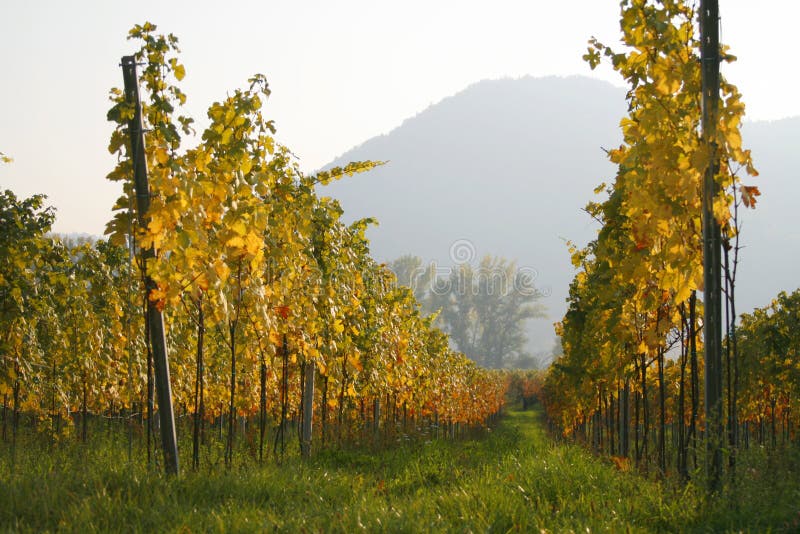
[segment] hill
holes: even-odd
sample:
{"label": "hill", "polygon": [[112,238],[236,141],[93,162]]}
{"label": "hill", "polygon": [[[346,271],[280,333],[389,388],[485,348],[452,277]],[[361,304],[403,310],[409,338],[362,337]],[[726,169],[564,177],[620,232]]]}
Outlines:
{"label": "hill", "polygon": [[[549,315],[531,322],[531,351],[548,352],[554,343],[552,324],[563,316],[569,283],[574,273],[566,249],[566,239],[582,245],[594,237],[598,226],[582,210],[598,183],[613,181],[615,167],[607,162],[603,149],[620,144],[619,121],[626,111],[625,91],[602,81],[576,76],[481,81],[425,110],[387,134],[370,139],[337,158],[331,165],[366,159],[389,160],[383,168],[329,186],[327,193],[341,200],[347,220],[374,215],[381,225],[369,231],[374,257],[387,261],[407,253],[437,262],[443,270],[453,263],[450,256],[452,244],[467,241],[478,257],[489,253],[517,260],[519,266],[537,272],[536,284],[546,294],[541,300]],[[763,193],[757,211],[746,213],[743,241],[745,247],[739,280],[739,309],[743,311],[766,304],[779,290],[796,288],[791,258],[800,248],[800,231],[784,223],[800,185],[789,165],[792,146],[800,136],[800,117],[776,122],[747,122],[743,135],[763,176],[756,180]]]}

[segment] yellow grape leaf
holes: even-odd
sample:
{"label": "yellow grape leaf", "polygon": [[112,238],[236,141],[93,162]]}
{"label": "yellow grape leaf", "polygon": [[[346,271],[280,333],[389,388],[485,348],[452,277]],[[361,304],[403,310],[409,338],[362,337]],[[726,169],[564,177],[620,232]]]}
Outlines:
{"label": "yellow grape leaf", "polygon": [[228,105],[228,106],[225,112],[224,119],[225,123],[230,123],[234,119],[236,112],[236,110],[232,108]]}
{"label": "yellow grape leaf", "polygon": [[587,47],[587,53],[582,56],[583,60],[589,63],[591,69],[594,70],[599,64],[601,60],[600,53],[596,50],[591,47]]}
{"label": "yellow grape leaf", "polygon": [[213,195],[218,201],[223,202],[228,198],[228,188],[220,182],[214,185]]}
{"label": "yellow grape leaf", "polygon": [[[211,159],[211,155],[203,150],[199,148],[195,156],[194,162],[198,171],[203,172],[207,172],[207,163],[209,163]],[[206,189],[206,187],[203,188]]]}
{"label": "yellow grape leaf", "polygon": [[169,155],[166,150],[162,147],[157,147],[155,153],[156,159],[158,163],[163,165],[167,163],[169,159]]}
{"label": "yellow grape leaf", "polygon": [[234,132],[232,128],[228,127],[222,133],[220,143],[224,145],[228,144],[229,143]]}
{"label": "yellow grape leaf", "polygon": [[333,322],[332,327],[335,333],[340,334],[344,331],[344,327],[341,320],[337,319]]}
{"label": "yellow grape leaf", "polygon": [[204,291],[208,290],[210,284],[207,276],[206,273],[202,273],[197,277],[196,282],[197,286]]}
{"label": "yellow grape leaf", "polygon": [[260,250],[262,243],[261,239],[253,232],[247,234],[245,241],[245,245],[246,249],[249,254],[254,255]]}
{"label": "yellow grape leaf", "polygon": [[252,167],[252,161],[249,156],[245,153],[242,158],[240,168],[243,174],[247,174],[251,171]]}
{"label": "yellow grape leaf", "polygon": [[680,88],[681,81],[668,66],[663,66],[659,63],[654,67],[655,85],[656,91],[662,95],[671,95],[677,92]]}
{"label": "yellow grape leaf", "polygon": [[715,217],[721,226],[724,226],[726,222],[730,217],[730,211],[728,205],[728,201],[723,197],[718,197],[714,199],[713,208],[713,212]]}
{"label": "yellow grape leaf", "polygon": [[235,236],[231,238],[226,242],[226,246],[234,248],[243,248],[245,245],[244,240],[239,236]]}
{"label": "yellow grape leaf", "polygon": [[692,290],[691,286],[687,283],[682,283],[676,292],[674,299],[676,303],[681,303],[687,301],[691,294]]}
{"label": "yellow grape leaf", "polygon": [[359,371],[363,371],[363,366],[359,357],[356,353],[355,355],[350,355],[347,359],[349,364],[353,367]]}
{"label": "yellow grape leaf", "polygon": [[271,343],[277,345],[281,344],[281,338],[280,334],[276,331],[272,330],[273,331],[270,331],[268,336]]}
{"label": "yellow grape leaf", "polygon": [[240,218],[231,224],[230,227],[234,232],[240,236],[244,236],[247,232],[247,227],[245,223]]}
{"label": "yellow grape leaf", "polygon": [[160,233],[163,227],[163,222],[160,218],[156,217],[152,217],[148,224],[148,229],[151,234],[156,234]]}
{"label": "yellow grape leaf", "polygon": [[730,149],[735,152],[741,150],[742,146],[742,139],[740,133],[738,129],[729,130],[725,136],[727,142]]}
{"label": "yellow grape leaf", "polygon": [[230,273],[230,269],[225,262],[221,260],[217,260],[214,265],[214,270],[221,281],[225,281],[228,277]]}

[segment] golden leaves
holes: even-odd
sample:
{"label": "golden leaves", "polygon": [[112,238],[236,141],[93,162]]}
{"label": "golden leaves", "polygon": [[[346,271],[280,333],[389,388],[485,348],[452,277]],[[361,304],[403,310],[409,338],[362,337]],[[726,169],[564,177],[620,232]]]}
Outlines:
{"label": "golden leaves", "polygon": [[155,156],[158,163],[162,165],[166,164],[169,160],[169,155],[166,149],[162,147],[157,147],[155,151]]}
{"label": "golden leaves", "polygon": [[216,275],[220,281],[224,283],[228,279],[230,275],[230,269],[226,263],[222,259],[217,259],[214,263],[213,270]]}
{"label": "golden leaves", "polygon": [[250,232],[246,234],[245,240],[244,247],[247,253],[252,256],[256,256],[261,250],[263,246],[263,239],[254,232]]}
{"label": "golden leaves", "polygon": [[335,334],[340,334],[344,332],[344,326],[341,320],[337,319],[332,323],[331,327]]}
{"label": "golden leaves", "polygon": [[689,298],[693,290],[697,289],[691,285],[688,281],[678,286],[674,296],[674,301],[680,303],[688,301]]}
{"label": "golden leaves", "polygon": [[168,61],[172,69],[173,74],[178,81],[182,81],[186,74],[184,65],[178,63],[177,58],[172,58]]}
{"label": "golden leaves", "polygon": [[[206,328],[245,324],[237,334],[238,357],[254,370],[257,357],[267,361],[285,341],[292,348],[287,360],[296,367],[298,355],[317,362],[333,388],[341,385],[350,397],[393,391],[397,399],[430,407],[436,405],[443,420],[479,420],[503,403],[503,387],[498,376],[476,370],[464,356],[451,351],[445,336],[421,316],[411,294],[399,294],[373,280],[385,280],[388,272],[369,258],[363,224],[347,225],[341,221],[341,208],[333,201],[317,197],[313,186],[375,168],[384,162],[355,162],[310,176],[302,175],[289,150],[273,141],[274,123],[263,118],[261,108],[269,91],[264,77],[254,77],[249,88],[237,90],[207,108],[210,122],[196,147],[182,151],[179,131],[191,124],[191,119],[171,115],[186,97],[169,79],[184,79],[185,69],[173,55],[177,39],[154,35],[154,24],[134,28],[132,37],[145,41],[138,57],[152,61],[142,76],[144,114],[150,169],[151,205],[146,228],[138,230],[137,245],[159,248],[158,256],[147,261],[147,271],[158,284],[147,297],[166,313],[169,335],[179,337],[179,346],[187,345],[202,310]],[[125,194],[116,205],[117,212],[110,226],[121,243],[131,230],[126,211],[134,199],[128,158],[110,175],[125,182]],[[119,91],[113,94],[112,118],[122,125],[134,113]],[[113,135],[109,147],[123,153],[127,138],[120,128]],[[209,379],[209,398],[219,399],[225,382],[218,377],[216,383]],[[221,328],[221,336],[207,336],[206,343],[217,344],[232,330]],[[218,353],[210,357],[209,370],[223,367]],[[243,369],[244,398],[253,376]],[[277,388],[273,368],[269,367],[270,387]],[[240,412],[246,413],[248,400],[239,398]],[[186,366],[178,365],[175,375],[179,381]]]}
{"label": "golden leaves", "polygon": [[363,366],[362,361],[359,354],[355,353],[347,356],[347,361],[350,366],[360,372],[364,370]]}
{"label": "golden leaves", "polygon": [[238,249],[244,248],[245,244],[244,240],[241,236],[235,235],[229,239],[225,242],[225,246],[233,248]]}
{"label": "golden leaves", "polygon": [[668,62],[664,58],[659,58],[652,67],[652,73],[655,92],[662,96],[672,96],[678,92],[682,84],[681,72],[675,68],[676,66]]}
{"label": "golden leaves", "polygon": [[703,282],[700,220],[703,178],[712,164],[716,170],[715,182],[721,192],[709,200],[715,217],[729,238],[738,232],[733,216],[734,192],[738,189],[745,207],[753,207],[759,194],[758,187],[739,185],[736,167],[756,176],[749,152],[743,148],[740,130],[744,107],[736,87],[723,81],[712,149],[701,136],[701,73],[693,10],[684,2],[647,2],[640,0],[620,4],[624,52],[617,53],[592,38],[584,58],[592,69],[606,59],[628,84],[628,114],[619,122],[624,142],[619,148],[608,151],[609,160],[617,166],[616,178],[604,202],[590,204],[586,211],[603,225],[596,239],[583,249],[570,245],[572,264],[579,269],[570,287],[569,309],[557,327],[565,353],[550,374],[563,380],[556,389],[576,417],[591,407],[599,389],[630,374],[631,355],[667,350],[667,334],[681,328],[679,308]]}
{"label": "golden leaves", "polygon": [[234,133],[234,130],[230,127],[224,129],[221,133],[220,140],[220,144],[225,145],[229,144]]}
{"label": "golden leaves", "polygon": [[238,236],[242,236],[246,235],[248,231],[247,226],[244,220],[240,219],[236,219],[227,226],[232,231]]}

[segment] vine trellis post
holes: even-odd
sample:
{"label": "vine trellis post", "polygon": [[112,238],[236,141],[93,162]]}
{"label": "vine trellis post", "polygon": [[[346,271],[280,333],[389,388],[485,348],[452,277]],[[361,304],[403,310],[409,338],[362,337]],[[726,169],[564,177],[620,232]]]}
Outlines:
{"label": "vine trellis post", "polygon": [[[165,469],[168,474],[178,474],[179,470],[178,452],[165,332],[162,312],[157,308],[156,303],[147,298],[147,319],[154,362],[161,438]],[[147,228],[147,214],[150,204],[150,197],[145,150],[141,103],[139,93],[137,67],[135,56],[123,56],[121,62],[123,73],[126,102],[135,108],[134,116],[128,121],[128,132],[130,139],[138,221],[140,227]],[[155,257],[154,246],[141,250],[145,266],[147,259]],[[153,279],[146,274],[145,283],[147,294],[156,287]]]}
{"label": "vine trellis post", "polygon": [[723,464],[722,451],[724,433],[723,422],[722,366],[721,235],[720,225],[714,214],[713,205],[719,193],[719,187],[715,180],[718,156],[716,140],[720,84],[719,13],[718,0],[700,0],[700,22],[702,75],[702,133],[709,150],[709,163],[705,173],[703,187],[703,241],[704,285],[705,386],[705,398],[707,437],[707,465],[709,490],[716,493],[721,489]]}

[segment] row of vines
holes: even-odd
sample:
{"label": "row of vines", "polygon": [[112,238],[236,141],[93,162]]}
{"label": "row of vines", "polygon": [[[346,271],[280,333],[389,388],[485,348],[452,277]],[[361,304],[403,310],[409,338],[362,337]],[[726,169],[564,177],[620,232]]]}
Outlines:
{"label": "row of vines", "polygon": [[[40,196],[20,201],[8,190],[1,199],[3,216],[1,299],[0,393],[3,403],[3,440],[14,439],[21,415],[56,437],[73,431],[86,440],[87,419],[106,414],[149,425],[154,418],[153,371],[143,315],[148,299],[164,314],[169,348],[171,381],[176,411],[192,436],[194,466],[200,465],[200,444],[209,438],[209,425],[216,424],[230,464],[236,438],[244,434],[255,440],[259,457],[268,446],[265,435],[273,436],[273,450],[285,448],[291,423],[302,419],[305,369],[312,364],[315,370],[313,407],[315,440],[322,443],[352,442],[397,427],[407,434],[424,425],[454,433],[465,426],[485,424],[501,407],[508,381],[499,374],[483,370],[449,347],[447,336],[432,326],[433,318],[422,315],[410,289],[396,285],[393,273],[370,257],[365,231],[371,220],[345,224],[337,201],[317,195],[315,186],[376,167],[380,162],[360,162],[310,175],[301,172],[291,152],[274,140],[275,127],[261,112],[270,91],[265,78],[259,75],[208,109],[208,124],[193,149],[184,147],[193,137],[193,119],[177,114],[187,97],[177,85],[184,76],[175,36],[157,34],[149,22],[131,29],[129,38],[140,43],[141,89],[151,201],[146,227],[137,227],[131,148],[126,127],[135,110],[120,89],[112,90],[109,119],[117,124],[108,148],[119,160],[109,177],[124,188],[107,229],[108,241],[72,246],[46,235],[54,218]],[[144,292],[144,273],[157,282],[154,291]],[[143,261],[138,251],[155,247],[156,257]]]}
{"label": "row of vines", "polygon": [[[662,475],[674,471],[685,480],[702,470],[706,434],[705,379],[703,360],[703,302],[696,297],[704,286],[702,220],[703,174],[712,162],[718,192],[712,211],[722,230],[722,248],[725,338],[723,346],[725,449],[729,467],[736,467],[737,451],[754,443],[776,446],[796,438],[800,384],[800,362],[797,358],[797,295],[782,295],[768,308],[743,317],[738,325],[735,294],[742,209],[755,207],[758,188],[741,184],[741,175],[757,176],[748,150],[743,149],[740,129],[744,108],[738,89],[723,78],[712,152],[701,133],[701,66],[696,4],[680,0],[628,0],[621,2],[621,25],[625,49],[620,53],[593,39],[584,58],[592,68],[607,60],[628,84],[628,114],[620,122],[624,144],[606,152],[618,169],[613,184],[599,186],[595,192],[606,197],[585,207],[588,214],[600,224],[599,235],[584,248],[571,246],[572,261],[578,272],[571,283],[566,316],[556,325],[564,350],[538,386],[553,429],[586,441],[599,451],[629,459],[643,470],[654,469]],[[735,61],[725,46],[720,47],[720,61]]]}

